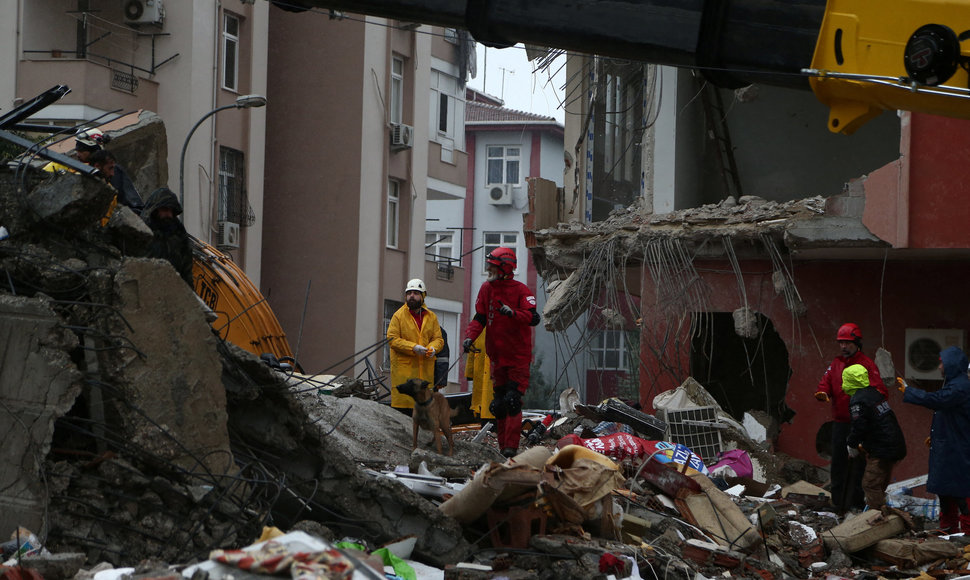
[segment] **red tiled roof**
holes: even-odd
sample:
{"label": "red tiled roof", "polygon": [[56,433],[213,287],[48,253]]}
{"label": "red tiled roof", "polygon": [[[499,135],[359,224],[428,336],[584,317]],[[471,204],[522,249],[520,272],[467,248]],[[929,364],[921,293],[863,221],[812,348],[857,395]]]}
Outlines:
{"label": "red tiled roof", "polygon": [[555,118],[489,105],[475,101],[466,102],[465,114],[465,124],[505,123],[538,124],[558,124]]}

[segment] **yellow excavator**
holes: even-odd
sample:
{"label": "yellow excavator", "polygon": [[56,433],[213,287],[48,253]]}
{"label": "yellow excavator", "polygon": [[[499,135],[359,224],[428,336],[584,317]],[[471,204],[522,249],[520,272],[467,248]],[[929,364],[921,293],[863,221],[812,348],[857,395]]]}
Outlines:
{"label": "yellow excavator", "polygon": [[218,316],[211,325],[220,337],[260,357],[272,366],[288,365],[302,372],[293,356],[290,346],[279,322],[265,298],[239,266],[228,256],[209,244],[192,236],[194,290],[208,307]]}
{"label": "yellow excavator", "polygon": [[481,43],[498,48],[520,42],[578,52],[697,69],[716,86],[735,88],[754,83],[810,89],[830,110],[828,130],[849,135],[882,110],[906,110],[970,119],[970,49],[962,46],[970,37],[970,0],[676,0],[525,0],[270,0],[282,9],[299,11],[316,7],[466,29]]}

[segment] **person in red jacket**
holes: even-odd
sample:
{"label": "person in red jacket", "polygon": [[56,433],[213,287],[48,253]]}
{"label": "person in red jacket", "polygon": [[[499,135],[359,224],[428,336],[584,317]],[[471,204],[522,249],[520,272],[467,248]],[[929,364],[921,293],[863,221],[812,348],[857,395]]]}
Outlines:
{"label": "person in red jacket", "polygon": [[485,351],[491,362],[491,375],[494,388],[494,397],[489,407],[490,412],[495,416],[499,447],[503,456],[510,457],[517,453],[521,435],[522,415],[522,396],[528,388],[533,345],[532,328],[539,323],[535,297],[526,285],[513,279],[513,275],[517,262],[514,251],[505,247],[498,247],[486,256],[488,279],[480,288],[476,302],[474,318],[467,327],[463,344],[464,353],[470,352],[473,342],[486,326]]}
{"label": "person in red jacket", "polygon": [[842,388],[842,379],[844,368],[856,364],[862,365],[868,373],[870,385],[876,389],[885,400],[888,393],[875,364],[869,357],[862,353],[862,334],[860,329],[855,323],[846,323],[839,328],[836,339],[842,353],[834,359],[819,382],[815,397],[819,402],[830,402],[832,411],[832,441],[830,475],[832,500],[836,509],[842,513],[850,509],[862,510],[866,506],[862,484],[864,470],[861,461],[850,460],[847,449],[847,441],[851,426],[851,417],[849,407],[850,396],[846,394]]}

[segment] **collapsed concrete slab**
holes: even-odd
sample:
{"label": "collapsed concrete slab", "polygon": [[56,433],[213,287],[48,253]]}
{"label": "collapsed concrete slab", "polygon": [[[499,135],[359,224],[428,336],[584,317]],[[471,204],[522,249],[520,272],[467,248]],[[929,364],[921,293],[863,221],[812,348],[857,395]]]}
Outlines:
{"label": "collapsed concrete slab", "polygon": [[[660,214],[644,214],[637,204],[612,212],[608,220],[589,224],[569,223],[535,232],[537,246],[531,250],[539,275],[548,280],[569,280],[550,291],[543,319],[547,329],[556,330],[568,327],[612,279],[601,275],[604,263],[619,269],[651,268],[658,263],[672,259],[717,259],[778,258],[783,250],[792,253],[833,247],[884,248],[887,244],[869,231],[862,221],[862,209],[853,207],[851,212],[831,200],[819,196],[785,202],[776,202],[744,195],[737,204],[717,203]],[[775,285],[777,293],[784,294],[788,309],[799,316],[805,315],[806,307],[792,287],[791,280],[779,270]],[[664,284],[673,284],[674,280],[660,280]]]}
{"label": "collapsed concrete slab", "polygon": [[3,443],[0,476],[0,530],[12,530],[21,525],[43,534],[48,506],[47,489],[42,467],[50,448],[55,420],[69,410],[81,389],[80,375],[68,354],[77,344],[76,336],[62,326],[60,318],[51,308],[48,299],[12,296],[0,293],[0,375],[2,390],[0,414],[0,439]]}
{"label": "collapsed concrete slab", "polygon": [[126,438],[154,456],[174,462],[191,472],[206,472],[221,475],[234,470],[228,435],[225,390],[221,382],[222,366],[214,337],[196,296],[166,261],[132,258],[124,261],[114,278],[113,289],[118,316],[101,317],[106,336],[112,336],[115,344],[125,343],[131,347],[108,348],[100,350],[99,361],[102,374],[122,393],[124,403],[117,408]]}

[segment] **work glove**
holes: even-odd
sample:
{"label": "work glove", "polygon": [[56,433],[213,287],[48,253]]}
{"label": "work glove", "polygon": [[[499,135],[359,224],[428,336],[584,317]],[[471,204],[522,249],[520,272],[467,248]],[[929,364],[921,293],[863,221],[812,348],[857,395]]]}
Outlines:
{"label": "work glove", "polygon": [[850,459],[853,459],[859,456],[859,449],[855,447],[848,446],[846,447],[848,455]]}
{"label": "work glove", "polygon": [[471,338],[465,338],[462,344],[463,351],[464,353],[468,353],[472,351],[473,341]]}
{"label": "work glove", "polygon": [[820,401],[821,402],[829,402],[830,400],[829,396],[824,392],[818,391],[820,392],[816,392],[814,396],[816,400]]}
{"label": "work glove", "polygon": [[898,384],[898,389],[901,393],[905,394],[905,391],[908,386],[904,379],[900,377],[896,377],[896,381]]}
{"label": "work glove", "polygon": [[512,316],[514,316],[514,312],[512,308],[508,305],[502,304],[500,310],[499,308],[499,313],[503,315],[511,317]]}
{"label": "work glove", "polygon": [[412,349],[414,353],[420,356],[427,356],[428,350],[426,347],[416,343]]}
{"label": "work glove", "polygon": [[435,349],[431,347],[428,347],[425,356],[428,358],[434,357],[436,353]]}

